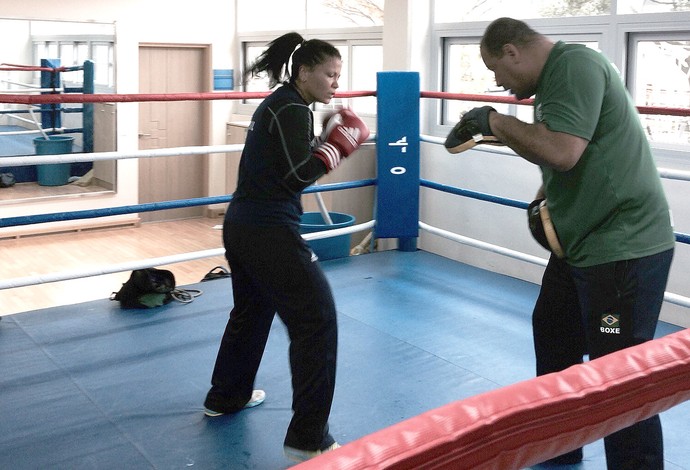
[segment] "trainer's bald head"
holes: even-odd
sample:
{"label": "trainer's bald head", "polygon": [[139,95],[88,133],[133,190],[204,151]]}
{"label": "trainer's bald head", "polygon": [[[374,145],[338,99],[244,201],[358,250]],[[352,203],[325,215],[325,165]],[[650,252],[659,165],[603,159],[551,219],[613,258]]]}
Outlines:
{"label": "trainer's bald head", "polygon": [[480,47],[486,52],[495,57],[499,58],[503,56],[503,46],[510,44],[520,47],[526,46],[542,37],[543,36],[530,28],[527,24],[522,21],[507,17],[503,17],[495,20],[488,26],[481,40]]}

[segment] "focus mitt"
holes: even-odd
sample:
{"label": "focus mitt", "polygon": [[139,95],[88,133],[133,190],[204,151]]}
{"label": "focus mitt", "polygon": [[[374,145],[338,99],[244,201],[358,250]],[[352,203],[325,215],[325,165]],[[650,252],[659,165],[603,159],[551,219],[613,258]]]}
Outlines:
{"label": "focus mitt", "polygon": [[449,153],[455,154],[463,152],[480,144],[504,145],[493,135],[487,136],[483,135],[477,122],[473,120],[460,120],[454,127],[448,135],[445,141],[444,146]]}
{"label": "focus mitt", "polygon": [[530,231],[533,237],[541,246],[550,251],[558,258],[564,258],[564,252],[559,240],[551,219],[546,203],[546,199],[538,199],[529,204],[527,211],[528,217],[528,223]]}

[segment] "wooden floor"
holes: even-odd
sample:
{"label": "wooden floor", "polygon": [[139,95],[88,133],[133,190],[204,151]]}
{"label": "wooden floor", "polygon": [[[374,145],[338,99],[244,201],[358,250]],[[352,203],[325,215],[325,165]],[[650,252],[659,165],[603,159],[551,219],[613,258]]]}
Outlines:
{"label": "wooden floor", "polygon": [[[179,254],[222,247],[221,231],[213,228],[223,222],[220,218],[198,218],[168,222],[146,223],[136,227],[102,229],[90,231],[73,232],[0,240],[0,280],[103,266],[126,262]],[[26,287],[0,290],[0,311],[2,315],[108,298],[129,277],[130,271]],[[219,265],[227,266],[225,259],[219,256],[159,267],[169,269],[175,274],[177,285],[187,285],[199,282],[208,271]]]}
{"label": "wooden floor", "polygon": [[92,195],[99,195],[113,191],[94,183],[95,184],[81,185],[76,183],[54,186],[42,186],[36,183],[18,183],[8,188],[3,188],[0,192],[0,205],[24,203],[29,201],[34,202],[38,199],[42,199],[61,198],[80,197]]}

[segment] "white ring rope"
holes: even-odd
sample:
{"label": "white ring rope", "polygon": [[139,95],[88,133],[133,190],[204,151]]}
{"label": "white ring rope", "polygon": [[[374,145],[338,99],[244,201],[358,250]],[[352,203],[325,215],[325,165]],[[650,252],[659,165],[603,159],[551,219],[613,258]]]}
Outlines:
{"label": "white ring rope", "polygon": [[0,167],[56,163],[88,162],[119,159],[149,158],[173,156],[200,155],[214,153],[221,153],[241,151],[245,144],[229,144],[231,145],[196,146],[155,149],[124,152],[72,153],[74,154],[48,155],[37,155],[6,157],[0,157]]}
{"label": "white ring rope", "polygon": [[301,236],[306,240],[315,240],[333,237],[341,235],[349,234],[366,230],[373,228],[375,225],[376,220],[371,220],[371,221],[346,227],[315,232],[304,234]]}
{"label": "white ring rope", "polygon": [[9,85],[13,85],[21,87],[24,87],[24,89],[15,89],[9,88],[0,90],[0,93],[9,94],[34,94],[43,92],[58,93],[63,93],[65,89],[61,87],[57,88],[43,88],[39,85],[8,80],[0,80],[0,82]]}
{"label": "white ring rope", "polygon": [[[659,173],[661,178],[681,180],[686,181],[690,181],[690,171],[675,170],[662,168],[658,168]],[[424,142],[443,145],[446,139],[428,135],[420,135],[420,140]]]}
{"label": "white ring rope", "polygon": [[678,294],[667,292],[665,292],[664,301],[681,306],[685,307],[690,308],[690,298]]}
{"label": "white ring rope", "polygon": [[56,88],[43,88],[39,85],[36,84],[3,79],[0,82],[9,85],[13,85],[25,88],[23,89],[6,89],[0,90],[0,93],[7,93],[16,94],[45,92],[49,92],[60,93],[64,92],[64,88],[60,87]]}
{"label": "white ring rope", "polygon": [[[462,244],[482,249],[488,251],[500,254],[541,266],[546,266],[547,260],[520,252],[484,242],[478,240],[463,236],[438,228],[429,225],[420,221],[418,226],[424,230]],[[690,308],[690,298],[673,293],[665,292],[664,301],[681,306]]]}
{"label": "white ring rope", "polygon": [[[126,159],[208,154],[213,153],[237,152],[243,150],[244,144],[227,144],[225,145],[203,146],[196,146],[143,150],[124,152],[111,152],[83,153],[55,155],[36,155],[5,157],[0,157],[0,167],[6,167],[39,164],[85,162]],[[690,171],[675,170],[660,168],[658,170],[662,178],[690,181]],[[437,144],[443,144],[445,139],[426,135],[420,135],[421,141]],[[36,133],[32,131],[19,131],[16,133]]]}
{"label": "white ring rope", "polygon": [[[4,157],[0,157],[0,167],[5,167],[42,164],[84,162],[89,162],[111,160],[180,156],[199,155],[215,153],[240,152],[244,148],[244,144],[224,144],[222,145],[177,147],[121,152],[114,151],[110,152],[80,153],[76,153],[53,155],[32,155]],[[19,131],[22,133],[29,133],[25,131]],[[369,145],[368,142],[362,145]],[[29,131],[33,133],[36,131]]]}
{"label": "white ring rope", "polygon": [[32,276],[28,276],[11,279],[0,282],[0,290],[8,288],[22,287],[40,284],[70,280],[102,275],[144,268],[164,265],[205,258],[223,255],[225,250],[221,248],[212,249],[161,257],[114,264],[87,269],[69,270],[60,272],[50,273]]}
{"label": "white ring rope", "polygon": [[690,171],[674,170],[670,169],[658,168],[659,173],[661,178],[688,181],[690,181]]}
{"label": "white ring rope", "polygon": [[[50,92],[61,93],[65,90],[61,88],[34,88],[29,90],[24,90],[8,89],[0,90],[0,94],[34,94],[42,92]],[[9,81],[4,83],[10,83]]]}
{"label": "white ring rope", "polygon": [[432,226],[420,221],[418,227],[429,232],[462,244],[479,248],[488,251],[500,254],[541,266],[546,266],[548,260],[520,252],[464,236]]}
{"label": "white ring rope", "polygon": [[[38,134],[41,132],[38,130],[27,130],[23,131],[10,131],[0,132],[0,136],[24,135]],[[5,115],[8,117],[23,121],[27,123],[33,123],[33,121],[28,119],[13,115]],[[17,158],[15,157],[8,157],[11,158]],[[5,166],[10,166],[9,164]],[[6,157],[1,157],[4,158]]]}
{"label": "white ring rope", "polygon": [[439,137],[427,135],[420,134],[420,140],[424,142],[426,142],[443,145],[445,143],[445,139]]}
{"label": "white ring rope", "polygon": [[[87,269],[70,270],[53,273],[22,277],[0,281],[0,290],[77,279],[121,272],[150,267],[173,264],[188,261],[219,256],[223,256],[225,252],[224,247],[187,253],[114,264]],[[306,240],[313,240],[327,238],[371,229],[375,224],[375,220],[347,227],[310,233],[301,235]]]}

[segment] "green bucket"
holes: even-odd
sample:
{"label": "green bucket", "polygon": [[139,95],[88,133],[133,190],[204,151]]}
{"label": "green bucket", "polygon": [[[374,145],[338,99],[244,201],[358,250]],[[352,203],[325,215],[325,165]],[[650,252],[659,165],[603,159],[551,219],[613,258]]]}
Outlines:
{"label": "green bucket", "polygon": [[[353,225],[355,221],[355,217],[349,214],[334,212],[328,212],[333,224],[327,224],[320,212],[306,212],[301,216],[300,231],[303,234],[348,227]],[[308,244],[321,261],[346,257],[350,254],[351,235],[347,234],[315,240],[309,240]]]}
{"label": "green bucket", "polygon": [[[37,165],[37,176],[38,184],[44,186],[58,186],[67,184],[70,177],[71,169],[71,163],[58,163],[56,164],[49,164]],[[39,137],[33,139],[34,144],[37,155],[59,155],[72,153],[74,137],[69,136],[55,135],[57,136]]]}

